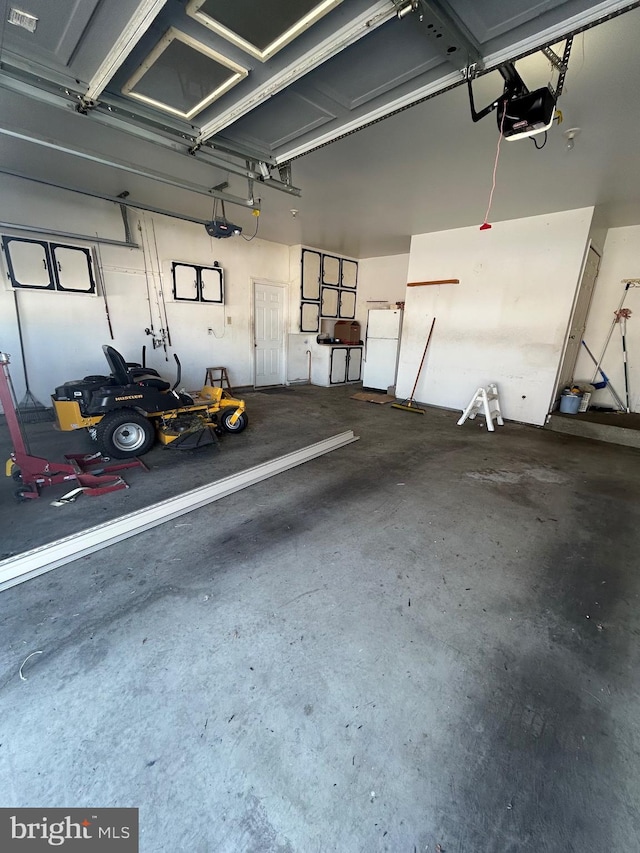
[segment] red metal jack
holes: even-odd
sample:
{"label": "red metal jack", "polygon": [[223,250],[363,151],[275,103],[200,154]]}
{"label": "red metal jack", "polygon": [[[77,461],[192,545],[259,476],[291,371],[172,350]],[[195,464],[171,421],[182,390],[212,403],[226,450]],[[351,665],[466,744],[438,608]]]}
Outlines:
{"label": "red metal jack", "polygon": [[[36,499],[40,496],[39,490],[43,487],[70,481],[76,481],[86,494],[92,496],[102,495],[112,491],[128,488],[128,484],[119,476],[113,476],[113,472],[134,467],[141,467],[146,471],[148,470],[142,461],[138,459],[105,466],[109,460],[99,453],[86,455],[82,454],[65,454],[66,462],[60,463],[31,455],[17,413],[9,370],[10,355],[0,352],[0,400],[7,422],[13,446],[13,450],[7,463],[7,474],[18,478],[24,486],[15,493],[20,500]],[[9,471],[15,466],[18,471]]]}

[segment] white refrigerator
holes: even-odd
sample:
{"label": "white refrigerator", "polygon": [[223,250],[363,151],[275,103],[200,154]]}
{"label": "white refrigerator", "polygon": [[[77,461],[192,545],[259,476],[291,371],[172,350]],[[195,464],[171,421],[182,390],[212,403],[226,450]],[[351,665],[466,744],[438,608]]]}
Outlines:
{"label": "white refrigerator", "polygon": [[397,372],[400,340],[403,314],[402,310],[396,309],[371,309],[368,313],[365,354],[362,379],[363,387],[387,392],[388,388],[395,385]]}

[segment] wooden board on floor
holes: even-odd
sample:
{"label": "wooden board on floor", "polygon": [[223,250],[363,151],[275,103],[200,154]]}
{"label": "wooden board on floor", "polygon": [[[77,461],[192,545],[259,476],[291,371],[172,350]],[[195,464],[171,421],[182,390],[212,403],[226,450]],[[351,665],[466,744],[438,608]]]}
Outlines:
{"label": "wooden board on floor", "polygon": [[359,392],[351,396],[352,399],[379,404],[381,405],[393,402],[395,401],[395,397],[384,393],[368,392]]}

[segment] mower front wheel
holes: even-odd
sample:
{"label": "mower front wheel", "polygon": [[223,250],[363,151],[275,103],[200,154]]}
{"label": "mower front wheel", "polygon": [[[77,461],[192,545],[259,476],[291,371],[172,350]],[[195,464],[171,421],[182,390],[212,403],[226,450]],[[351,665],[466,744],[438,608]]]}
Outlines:
{"label": "mower front wheel", "polygon": [[145,417],[132,410],[116,411],[105,416],[96,427],[96,439],[101,452],[105,456],[121,459],[136,457],[144,454],[150,450],[155,441],[155,430],[153,424]]}
{"label": "mower front wheel", "polygon": [[218,421],[223,430],[229,433],[238,433],[243,431],[248,424],[248,417],[246,412],[242,412],[234,423],[230,422],[232,417],[236,410],[234,407],[227,407],[218,414]]}

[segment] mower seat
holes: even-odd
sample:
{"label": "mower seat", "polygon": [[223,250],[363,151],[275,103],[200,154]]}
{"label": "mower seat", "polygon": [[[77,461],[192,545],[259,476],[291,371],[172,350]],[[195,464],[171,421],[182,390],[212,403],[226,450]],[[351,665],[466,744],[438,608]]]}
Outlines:
{"label": "mower seat", "polygon": [[126,363],[127,368],[130,375],[133,379],[143,376],[152,376],[159,377],[160,375],[156,369],[143,366],[138,363]]}
{"label": "mower seat", "polygon": [[112,347],[108,345],[103,345],[103,351],[109,365],[112,376],[116,383],[123,386],[131,384],[131,380],[126,363],[121,354]]}
{"label": "mower seat", "polygon": [[165,391],[170,389],[170,383],[160,378],[155,370],[139,367],[129,368],[122,355],[112,347],[108,345],[103,345],[103,351],[111,370],[111,374],[116,384],[124,386],[136,384],[151,388],[155,388],[161,391]]}
{"label": "mower seat", "polygon": [[142,387],[154,388],[161,391],[166,391],[170,389],[170,383],[156,376],[150,376],[146,375],[135,378],[132,377],[134,385],[135,384],[144,386]]}

